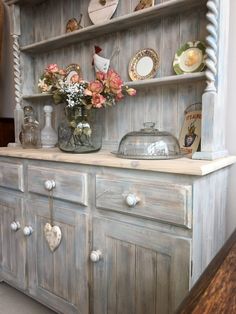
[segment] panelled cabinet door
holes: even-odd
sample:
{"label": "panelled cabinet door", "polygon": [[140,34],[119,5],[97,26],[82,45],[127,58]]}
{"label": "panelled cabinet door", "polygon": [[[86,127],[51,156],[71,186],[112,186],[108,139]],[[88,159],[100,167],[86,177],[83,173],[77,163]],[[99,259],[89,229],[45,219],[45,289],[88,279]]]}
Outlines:
{"label": "panelled cabinet door", "polygon": [[0,251],[0,267],[1,271],[0,278],[22,289],[26,289],[26,278],[25,274],[26,268],[26,244],[22,230],[24,223],[24,215],[23,200],[19,197],[12,194],[0,191],[0,244],[1,242]]}
{"label": "panelled cabinet door", "polygon": [[93,293],[94,303],[93,314],[160,314],[173,313],[188,291],[189,287],[190,255],[190,241],[187,239],[177,238],[166,233],[159,232],[152,230],[101,219],[95,219],[94,224],[94,235],[93,242],[94,250],[90,256],[93,267]]}
{"label": "panelled cabinet door", "polygon": [[61,208],[54,206],[54,224],[60,227],[62,235],[62,239],[58,248],[52,253],[44,234],[44,227],[46,223],[50,223],[48,202],[42,202],[38,201],[33,203],[30,201],[27,205],[27,225],[32,228],[33,232],[28,238],[28,248],[29,290],[30,294],[61,313],[65,313],[69,314],[76,313],[88,314],[88,284],[87,280],[88,272],[88,255],[89,253],[87,248],[88,242],[87,234],[88,230],[87,225],[87,216],[69,208]]}

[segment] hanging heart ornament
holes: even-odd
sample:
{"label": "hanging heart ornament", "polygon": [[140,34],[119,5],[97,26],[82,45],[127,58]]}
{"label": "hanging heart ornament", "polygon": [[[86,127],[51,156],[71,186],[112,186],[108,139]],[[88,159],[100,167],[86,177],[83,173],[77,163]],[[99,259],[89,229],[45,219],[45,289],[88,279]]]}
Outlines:
{"label": "hanging heart ornament", "polygon": [[59,246],[61,242],[62,236],[61,230],[59,226],[53,226],[49,223],[46,223],[44,227],[44,234],[50,248],[51,252],[54,252]]}

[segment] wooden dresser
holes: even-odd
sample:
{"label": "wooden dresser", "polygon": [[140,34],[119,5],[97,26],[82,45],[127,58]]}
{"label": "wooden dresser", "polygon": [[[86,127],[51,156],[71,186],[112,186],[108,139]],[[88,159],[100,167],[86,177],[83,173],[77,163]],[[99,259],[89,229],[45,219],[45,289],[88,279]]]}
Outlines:
{"label": "wooden dresser", "polygon": [[[229,0],[156,0],[153,7],[134,13],[137,0],[121,0],[112,19],[94,26],[88,16],[88,0],[6,0],[11,14],[11,31],[13,48],[16,108],[27,105],[33,106],[40,124],[44,125],[43,105],[52,105],[52,95],[38,93],[38,81],[47,65],[55,63],[64,68],[70,64],[79,64],[85,79],[91,81],[95,76],[92,60],[95,45],[102,48],[102,56],[108,58],[114,55],[111,65],[121,76],[127,86],[137,89],[137,95],[126,99],[114,107],[96,111],[96,119],[103,127],[103,149],[100,153],[80,155],[65,154],[56,150],[25,150],[14,148],[0,148],[0,275],[2,279],[60,313],[67,314],[162,314],[173,313],[190,288],[225,241],[225,210],[229,167],[236,159],[228,156],[225,144],[226,85]],[[145,121],[153,121],[160,130],[168,131],[178,138],[183,124],[185,111],[190,105],[202,102],[201,150],[193,156],[195,160],[184,158],[176,160],[154,161],[122,160],[109,153],[117,149],[119,141],[127,132],[140,129]],[[196,40],[205,41],[207,57],[205,71],[178,75],[173,74],[173,60],[176,52],[184,43]],[[127,65],[138,50],[153,48],[160,55],[160,66],[156,77],[148,80],[130,81]],[[44,235],[44,225],[51,221],[49,194],[53,197],[53,222],[62,229],[62,242],[54,253],[50,251]],[[82,29],[69,33],[65,33],[67,21],[74,17],[78,19],[83,14]],[[56,130],[62,118],[64,104],[54,106],[53,126]]]}
{"label": "wooden dresser", "polygon": [[[10,148],[0,148],[0,155],[0,231],[0,273],[1,279],[7,282],[60,313],[93,313],[97,314],[114,313],[140,314],[173,313],[190,288],[223,244],[225,239],[225,210],[228,166],[236,161],[236,157],[229,157],[212,161],[194,161],[186,158],[166,161],[139,161],[118,159],[107,152],[79,155],[61,153],[57,149],[47,150],[29,150]],[[50,220],[48,181],[56,183],[53,192],[53,223],[62,229],[62,242],[54,254],[50,251],[43,232],[44,226]]]}

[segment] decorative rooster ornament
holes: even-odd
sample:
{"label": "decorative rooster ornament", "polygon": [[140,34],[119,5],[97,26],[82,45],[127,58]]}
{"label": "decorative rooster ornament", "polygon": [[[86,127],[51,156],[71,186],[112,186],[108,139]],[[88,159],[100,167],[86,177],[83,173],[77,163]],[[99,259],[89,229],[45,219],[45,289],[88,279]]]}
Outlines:
{"label": "decorative rooster ornament", "polygon": [[105,58],[100,56],[99,53],[103,50],[100,47],[96,46],[95,47],[95,54],[93,56],[93,64],[95,68],[95,72],[100,72],[107,73],[110,65],[110,59]]}
{"label": "decorative rooster ornament", "polygon": [[107,58],[102,57],[98,54],[103,50],[98,46],[95,46],[95,52],[93,56],[93,60],[92,65],[94,66],[95,70],[95,72],[100,72],[107,73],[109,69],[110,63],[114,56],[119,53],[119,48],[115,48],[110,58],[109,59]]}

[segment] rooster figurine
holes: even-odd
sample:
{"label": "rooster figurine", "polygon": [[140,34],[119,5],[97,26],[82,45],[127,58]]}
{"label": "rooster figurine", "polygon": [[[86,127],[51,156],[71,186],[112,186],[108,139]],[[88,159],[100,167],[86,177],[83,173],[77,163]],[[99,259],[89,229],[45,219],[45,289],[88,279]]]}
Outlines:
{"label": "rooster figurine", "polygon": [[95,52],[93,56],[93,60],[92,65],[94,66],[95,70],[95,72],[100,72],[107,73],[109,69],[110,63],[110,59],[105,58],[100,56],[99,53],[103,50],[100,47],[96,46],[95,47]]}
{"label": "rooster figurine", "polygon": [[151,7],[152,6],[154,6],[154,0],[140,0],[139,4],[136,6],[134,11],[136,11]]}
{"label": "rooster figurine", "polygon": [[79,22],[78,20],[77,22],[76,18],[73,18],[68,21],[66,25],[66,33],[72,32],[76,30],[84,28],[81,25],[81,23],[83,15],[81,13],[80,18]]}
{"label": "rooster figurine", "polygon": [[109,69],[110,65],[110,63],[115,56],[119,54],[120,50],[118,47],[115,47],[109,59],[107,58],[102,57],[98,54],[103,50],[98,46],[95,46],[95,53],[93,54],[93,58],[92,65],[94,66],[95,72],[98,72],[107,73]]}

